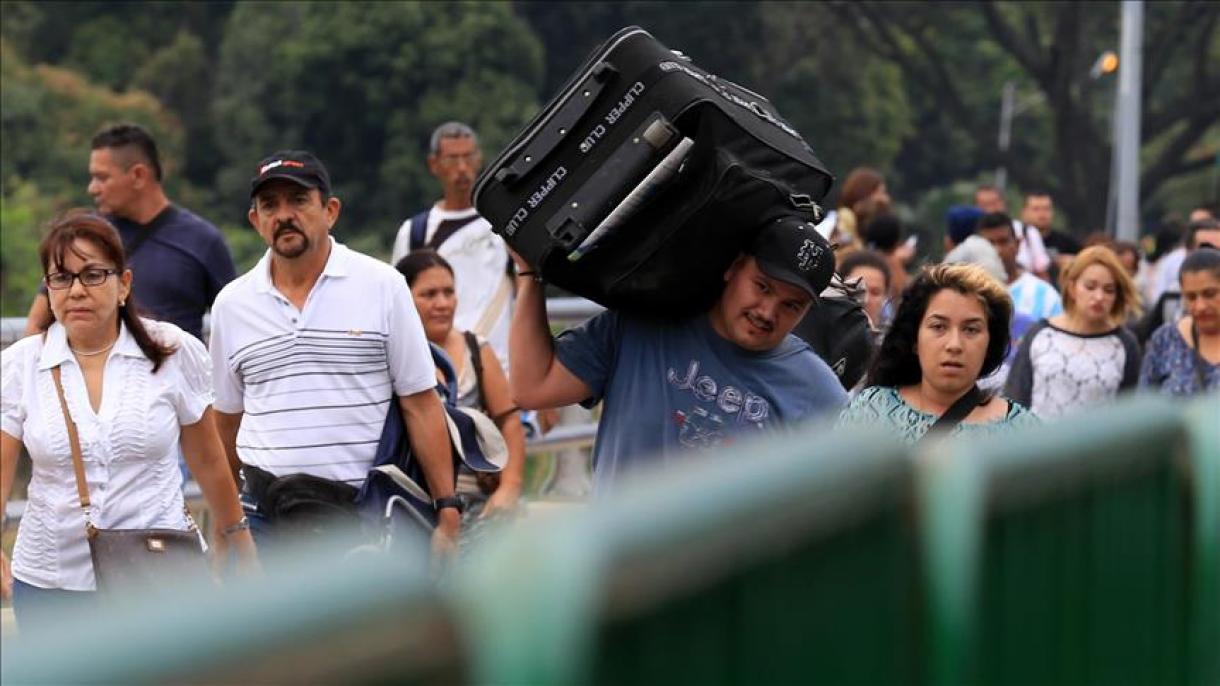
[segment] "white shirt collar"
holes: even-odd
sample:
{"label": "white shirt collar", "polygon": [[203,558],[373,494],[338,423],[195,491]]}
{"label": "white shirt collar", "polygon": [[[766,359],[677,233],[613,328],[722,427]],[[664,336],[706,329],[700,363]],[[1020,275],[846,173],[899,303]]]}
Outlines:
{"label": "white shirt collar", "polygon": [[[37,367],[41,370],[47,370],[67,362],[76,363],[75,358],[68,345],[66,337],[66,330],[61,323],[54,321],[48,329]],[[145,357],[136,340],[130,333],[125,323],[120,319],[119,337],[110,353],[132,357]]]}
{"label": "white shirt collar", "polygon": [[[343,277],[349,275],[350,251],[342,244],[336,241],[332,236],[328,236],[331,246],[330,254],[322,272],[322,276]],[[271,277],[271,252],[269,248],[253,269],[256,282],[256,291],[260,293],[269,293],[273,291],[274,287]]]}

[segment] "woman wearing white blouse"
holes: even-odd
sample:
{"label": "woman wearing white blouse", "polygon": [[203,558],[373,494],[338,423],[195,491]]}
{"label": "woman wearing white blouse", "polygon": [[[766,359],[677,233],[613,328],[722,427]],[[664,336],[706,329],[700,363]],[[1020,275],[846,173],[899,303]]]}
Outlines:
{"label": "woman wearing white blouse", "polygon": [[1083,249],[1062,272],[1061,279],[1064,312],[1039,322],[1025,332],[1007,378],[1006,395],[1029,408],[1043,420],[1052,420],[1111,401],[1120,393],[1137,386],[1142,354],[1136,337],[1123,325],[1139,306],[1139,296],[1134,282],[1110,247],[1099,245]]}
{"label": "woman wearing white blouse", "polygon": [[178,442],[213,514],[212,550],[214,565],[222,565],[230,548],[237,552],[240,570],[248,573],[258,568],[256,553],[213,420],[209,357],[201,343],[172,324],[139,319],[130,298],[132,272],[126,268],[122,245],[115,229],[99,215],[76,211],[56,221],[39,248],[54,321],[45,336],[29,336],[4,351],[0,401],[0,511],[11,493],[20,449],[24,443],[33,463],[27,506],[17,536],[12,563],[0,552],[0,593],[13,599],[18,622],[46,607],[87,599],[96,585],[85,532],[85,518],[78,501],[67,430],[50,370],[60,366],[67,406],[78,430],[91,503],[91,521],[100,528],[168,528],[186,530],[192,527],[184,511],[177,455]]}

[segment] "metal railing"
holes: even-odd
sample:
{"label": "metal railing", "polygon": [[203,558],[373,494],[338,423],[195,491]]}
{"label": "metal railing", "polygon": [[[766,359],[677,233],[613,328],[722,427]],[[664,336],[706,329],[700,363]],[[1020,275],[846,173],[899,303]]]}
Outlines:
{"label": "metal railing", "polygon": [[[556,426],[543,436],[527,439],[526,444],[526,456],[536,456],[573,448],[586,448],[592,446],[597,432],[597,423],[569,426]],[[26,500],[12,500],[5,503],[5,513],[9,521],[14,525],[22,518],[26,507]],[[188,481],[183,487],[184,496],[189,500],[202,500],[202,493],[195,481]]]}
{"label": "metal railing", "polygon": [[[553,427],[547,434],[527,440],[526,455],[538,455],[573,448],[586,448],[592,445],[596,434],[597,423],[567,426],[561,425]],[[579,323],[604,310],[602,306],[582,298],[552,298],[547,301],[548,314],[552,323],[561,326],[567,326]],[[0,350],[21,338],[25,325],[25,318],[17,317],[0,318]],[[22,518],[26,504],[24,499],[6,502],[5,514],[12,523]],[[188,499],[197,499],[202,496],[195,482],[188,482],[184,487],[184,493]],[[209,330],[209,318],[205,315],[203,328],[205,339]]]}
{"label": "metal railing", "polygon": [[[552,325],[566,326],[579,323],[604,310],[602,306],[583,298],[567,297],[565,298],[551,298],[547,300],[547,311]],[[6,347],[22,337],[26,321],[25,317],[0,317],[0,349]],[[210,327],[210,316],[205,314],[203,322],[203,334],[206,341]]]}

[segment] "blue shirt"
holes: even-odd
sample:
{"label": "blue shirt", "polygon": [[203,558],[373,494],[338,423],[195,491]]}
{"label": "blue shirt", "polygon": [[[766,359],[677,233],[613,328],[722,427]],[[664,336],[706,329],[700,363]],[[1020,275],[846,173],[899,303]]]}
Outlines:
{"label": "blue shirt", "polygon": [[1063,312],[1061,296],[1050,284],[1028,272],[1023,272],[1017,279],[1008,285],[1009,294],[1013,300],[1015,312],[1025,314],[1034,321],[1052,317]]}
{"label": "blue shirt", "polygon": [[588,403],[605,400],[593,453],[595,489],[602,493],[625,473],[643,464],[665,463],[691,450],[712,448],[825,413],[837,413],[846,403],[846,394],[833,372],[803,341],[789,334],[774,350],[750,352],[718,336],[705,314],[674,323],[640,319],[609,310],[560,335],[554,344],[558,361],[593,390]]}
{"label": "blue shirt", "polygon": [[[156,319],[171,322],[200,339],[202,332],[202,318],[223,286],[235,278],[235,267],[230,253],[221,233],[216,227],[185,209],[170,205],[145,226],[124,218],[111,217],[128,252],[128,265],[133,273],[133,292],[136,303],[148,315]],[[141,241],[142,234],[148,237]]]}
{"label": "blue shirt", "polygon": [[1213,389],[1220,389],[1220,364],[1211,364],[1199,357],[1178,330],[1178,321],[1171,321],[1162,325],[1152,334],[1145,351],[1139,378],[1139,387],[1157,389],[1168,395],[1182,397],[1205,393]]}

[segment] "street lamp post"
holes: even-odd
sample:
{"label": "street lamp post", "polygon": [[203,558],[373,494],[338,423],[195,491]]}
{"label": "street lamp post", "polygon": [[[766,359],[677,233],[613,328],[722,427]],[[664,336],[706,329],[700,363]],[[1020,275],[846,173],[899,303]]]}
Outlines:
{"label": "street lamp post", "polygon": [[1136,241],[1139,233],[1139,153],[1141,136],[1142,45],[1143,23],[1143,0],[1123,0],[1119,58],[1122,68],[1118,78],[1112,164],[1114,168],[1109,204],[1115,210],[1114,225],[1106,227],[1118,240]]}

